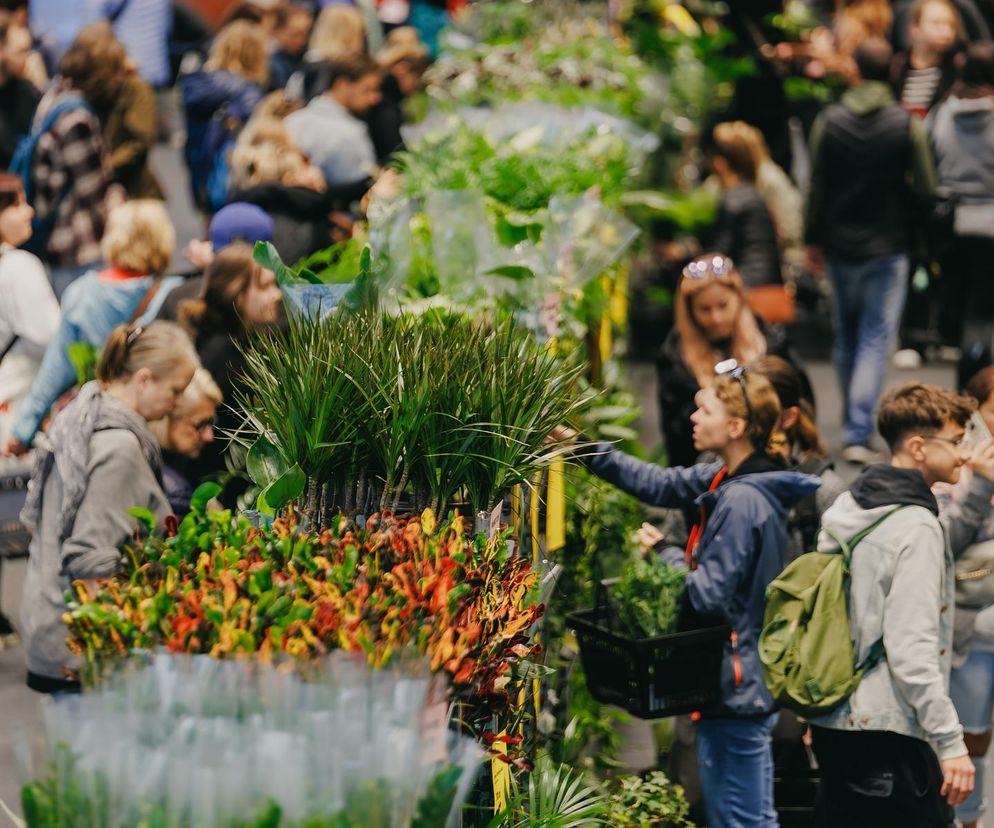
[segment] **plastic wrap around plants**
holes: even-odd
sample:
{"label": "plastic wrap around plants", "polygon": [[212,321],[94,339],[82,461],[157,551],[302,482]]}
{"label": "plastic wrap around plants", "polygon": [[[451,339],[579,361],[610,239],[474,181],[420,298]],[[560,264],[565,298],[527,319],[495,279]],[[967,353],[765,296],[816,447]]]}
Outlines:
{"label": "plastic wrap around plants", "polygon": [[612,140],[620,140],[625,144],[632,166],[641,167],[647,157],[657,150],[660,143],[658,137],[643,130],[631,122],[591,107],[571,108],[540,101],[519,101],[505,104],[496,108],[463,107],[452,113],[434,112],[420,123],[402,127],[405,144],[412,147],[442,139],[464,125],[483,133],[492,146],[508,144],[516,151],[523,152],[540,146],[547,149],[564,150],[584,140],[588,141],[588,151],[595,155]]}
{"label": "plastic wrap around plants", "polygon": [[281,289],[288,310],[298,316],[305,316],[319,319],[327,316],[334,311],[353,288],[355,282],[334,284],[313,284],[283,285]]}
{"label": "plastic wrap around plants", "polygon": [[496,240],[487,215],[483,194],[476,190],[438,190],[427,193],[425,208],[430,221],[435,264],[441,291],[454,299],[461,300],[473,294],[483,275],[496,266],[495,250]]}
{"label": "plastic wrap around plants", "polygon": [[541,245],[549,269],[557,275],[568,288],[581,287],[613,265],[638,236],[639,228],[615,210],[607,207],[599,200],[585,196],[573,197],[560,197],[556,196],[549,203],[549,219],[544,231]]}
{"label": "plastic wrap around plants", "polygon": [[390,670],[370,670],[363,659],[338,654],[318,664],[304,677],[271,664],[158,654],[116,676],[90,694],[47,701],[44,707],[48,759],[21,793],[28,828],[57,824],[66,828],[129,828],[133,826],[243,828],[250,826],[328,828],[392,828],[454,825],[482,752],[472,740],[449,732],[443,698],[422,660],[411,660]]}

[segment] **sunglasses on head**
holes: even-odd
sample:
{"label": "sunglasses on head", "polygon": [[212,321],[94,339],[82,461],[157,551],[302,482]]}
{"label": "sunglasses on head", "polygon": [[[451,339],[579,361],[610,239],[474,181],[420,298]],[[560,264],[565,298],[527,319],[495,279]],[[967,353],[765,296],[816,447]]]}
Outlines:
{"label": "sunglasses on head", "polygon": [[747,389],[746,376],[747,371],[746,366],[740,364],[734,359],[729,359],[716,364],[714,370],[716,376],[723,377],[737,381],[742,391],[745,404],[747,411],[747,422],[751,422],[753,418],[753,411]]}
{"label": "sunglasses on head", "polygon": [[686,278],[696,280],[712,277],[720,277],[730,274],[734,269],[734,265],[731,259],[721,254],[715,254],[697,258],[686,265],[681,273]]}

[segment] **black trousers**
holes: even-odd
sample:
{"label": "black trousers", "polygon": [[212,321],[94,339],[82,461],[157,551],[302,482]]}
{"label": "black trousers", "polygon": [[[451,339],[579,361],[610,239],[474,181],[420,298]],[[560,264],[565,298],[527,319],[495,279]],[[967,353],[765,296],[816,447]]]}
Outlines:
{"label": "black trousers", "polygon": [[813,727],[813,746],[821,771],[821,787],[816,813],[816,828],[954,828],[954,810],[941,795],[942,773],[937,757],[931,747],[924,741],[884,731],[842,731]]}

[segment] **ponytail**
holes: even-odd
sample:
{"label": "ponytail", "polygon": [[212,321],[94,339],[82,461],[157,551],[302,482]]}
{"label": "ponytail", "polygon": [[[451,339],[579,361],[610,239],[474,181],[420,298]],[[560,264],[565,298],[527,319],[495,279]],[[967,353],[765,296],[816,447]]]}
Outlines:
{"label": "ponytail", "polygon": [[798,405],[798,418],[791,431],[791,436],[798,449],[801,459],[817,458],[821,459],[827,457],[827,452],[822,441],[815,421],[813,407],[810,401],[806,399],[800,399]]}
{"label": "ponytail", "polygon": [[97,367],[97,378],[104,384],[126,380],[143,368],[147,368],[158,379],[169,376],[184,365],[199,366],[199,360],[190,339],[178,325],[163,321],[156,321],[145,327],[135,324],[118,326],[111,332],[104,345]]}

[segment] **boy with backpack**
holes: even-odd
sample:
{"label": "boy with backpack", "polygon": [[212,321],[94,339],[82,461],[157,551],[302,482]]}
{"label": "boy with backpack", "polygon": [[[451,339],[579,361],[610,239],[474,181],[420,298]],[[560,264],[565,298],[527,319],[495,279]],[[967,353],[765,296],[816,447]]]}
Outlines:
{"label": "boy with backpack", "polygon": [[[866,668],[851,695],[826,714],[811,718],[814,750],[821,770],[821,792],[816,814],[817,826],[913,827],[954,826],[953,808],[967,797],[974,785],[974,768],[968,756],[959,719],[948,693],[953,644],[954,578],[952,548],[962,548],[961,537],[972,536],[989,509],[994,489],[994,447],[987,441],[970,457],[964,448],[965,428],[974,406],[970,400],[934,386],[914,382],[889,393],[882,402],[877,424],[893,455],[890,464],[870,465],[823,516],[818,552],[850,551],[848,617],[855,661]],[[954,513],[944,515],[941,524],[931,487],[939,482],[955,483],[967,461],[976,472],[968,495]]]}

